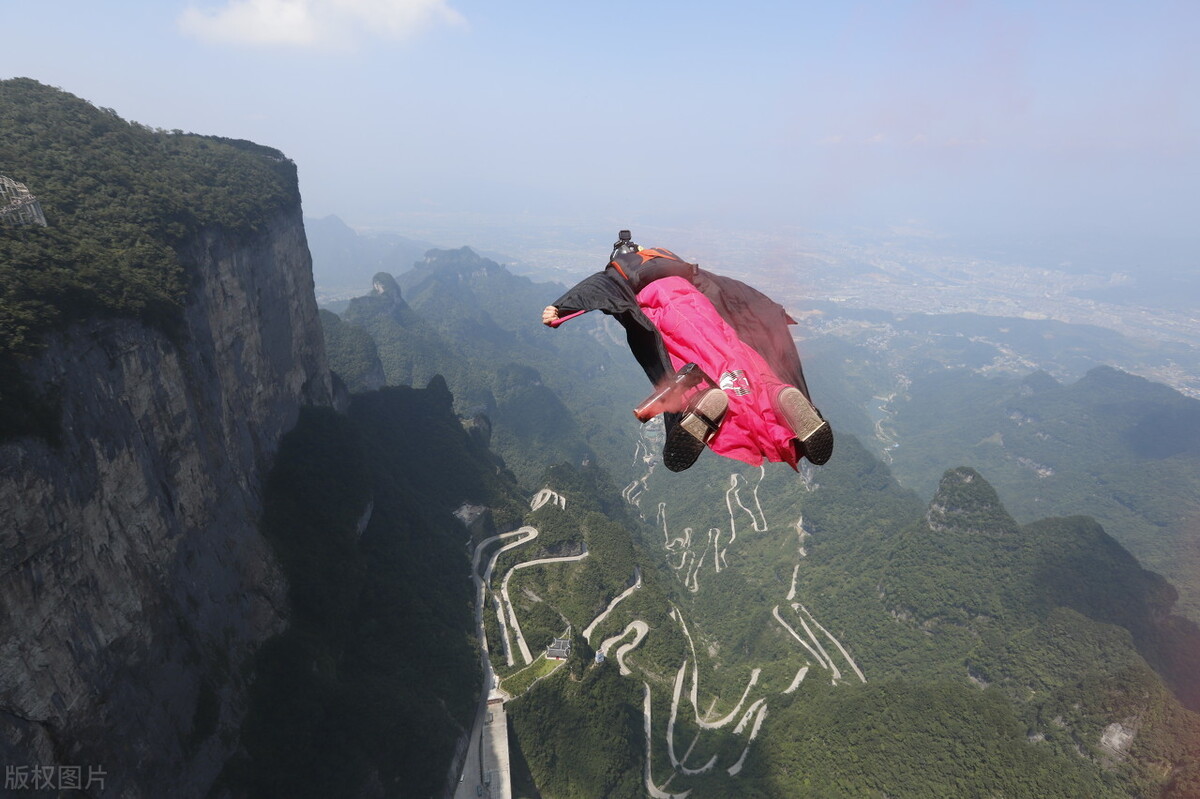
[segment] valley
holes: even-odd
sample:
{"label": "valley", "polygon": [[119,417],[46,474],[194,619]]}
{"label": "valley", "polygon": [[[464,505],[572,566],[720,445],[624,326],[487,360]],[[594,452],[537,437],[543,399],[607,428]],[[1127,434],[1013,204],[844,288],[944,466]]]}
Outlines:
{"label": "valley", "polygon": [[[753,667],[735,700],[706,689],[707,704],[700,710],[700,661],[692,633],[680,607],[670,602],[649,618],[668,619],[687,642],[687,650],[670,683],[670,708],[665,730],[653,720],[657,688],[666,691],[660,672],[630,660],[648,635],[655,635],[647,621],[634,614],[621,630],[606,621],[643,584],[640,567],[631,586],[614,596],[583,630],[582,637],[588,644],[606,634],[597,651],[601,655],[588,668],[609,669],[608,657],[611,653],[621,677],[640,680],[643,694],[643,723],[647,755],[646,792],[653,797],[686,797],[692,789],[673,792],[668,785],[707,775],[720,766],[731,778],[741,773],[769,710],[768,698],[771,693],[793,694],[813,668],[823,671],[834,686],[844,678],[830,651],[835,652],[847,674],[865,683],[867,679],[844,647],[800,602],[791,602],[786,621],[777,603],[771,612],[776,620],[798,643],[799,659],[787,665],[788,684],[760,685],[763,668]],[[537,528],[525,526],[513,532],[496,535],[477,543],[474,552],[477,616],[485,684],[457,794],[466,797],[474,794],[473,779],[485,796],[502,797],[512,796],[507,771],[507,735],[492,739],[493,726],[487,721],[510,699],[534,687],[521,676],[534,661],[522,635],[518,615],[509,596],[509,580],[517,570],[544,564],[582,561],[586,554],[519,561],[508,568],[497,592],[493,582],[493,569],[500,554],[532,543],[539,535]],[[699,592],[698,575],[711,548],[715,574],[728,567],[729,547],[738,539],[735,512],[748,514],[750,531],[766,534],[770,530],[757,499],[756,488],[751,488],[753,512],[741,500],[742,475],[733,473],[724,500],[729,511],[728,546],[720,547],[720,529],[710,530],[705,551],[698,556],[690,549],[672,553],[673,548],[690,546],[691,528],[665,544],[665,552],[682,556],[680,565],[672,566],[686,591]],[[712,752],[703,764],[688,766],[702,737],[717,731],[744,739],[739,752],[730,752],[728,762],[721,762],[710,741],[699,749]],[[504,644],[503,664],[511,674],[502,680],[495,679],[483,619],[486,608],[495,609],[494,620]],[[547,486],[531,498],[531,513],[545,506],[566,509],[569,497]],[[491,554],[481,576],[478,569],[483,551],[500,541],[506,541]],[[657,514],[667,538],[666,502],[659,503]],[[483,762],[499,763],[495,768],[476,768],[476,752],[485,752]],[[691,727],[694,731],[686,748],[678,733]],[[666,751],[667,777],[654,765]],[[691,709],[681,718],[681,701]],[[514,662],[513,650],[519,651],[522,663]],[[795,599],[794,582],[786,599]],[[538,679],[549,678],[553,671],[545,671]]]}
{"label": "valley", "polygon": [[[663,434],[655,422],[638,428],[622,417],[579,417],[578,434],[604,448],[543,480],[525,524],[542,535],[515,535],[492,558],[492,601],[482,604],[486,639],[501,684],[522,686],[508,705],[513,740],[543,796],[587,796],[600,783],[611,796],[787,796],[774,763],[805,750],[787,730],[817,707],[824,740],[858,736],[833,710],[875,696],[875,709],[914,743],[904,761],[931,756],[926,713],[893,718],[891,709],[946,683],[938,701],[957,705],[953,728],[974,713],[993,718],[983,736],[1015,759],[992,761],[991,774],[929,771],[885,778],[915,795],[937,795],[942,780],[999,786],[1018,778],[1041,796],[1071,796],[1080,784],[1099,796],[1138,795],[1158,778],[1134,765],[1113,782],[1093,767],[1103,756],[1068,753],[1109,751],[1118,719],[1086,701],[1064,732],[1041,717],[1074,691],[1147,680],[1145,662],[1190,705],[1196,695],[1183,665],[1200,653],[1195,625],[1177,614],[1193,608],[1186,565],[1171,574],[1184,589],[1179,609],[1162,579],[1143,570],[1110,539],[1052,554],[1090,529],[1082,521],[1042,519],[1056,508],[1079,513],[1053,492],[1014,494],[1007,468],[979,456],[993,446],[1015,470],[1047,485],[1083,486],[1114,448],[1093,445],[1107,429],[1137,458],[1156,457],[1127,432],[1151,424],[1190,425],[1192,398],[1111,369],[1090,373],[1105,352],[1126,364],[1154,356],[1153,348],[1108,330],[1039,319],[1001,319],[973,314],[895,314],[825,302],[798,327],[809,380],[839,435],[837,457],[824,468],[735,468],[710,455],[685,475],[671,475],[657,463]],[[592,408],[634,369],[600,327],[547,337],[539,362],[514,345],[505,354],[538,370],[527,378],[555,388],[578,380],[569,392]],[[634,547],[598,588],[596,571],[612,565],[587,506],[627,530]],[[957,506],[958,476],[982,487],[967,527],[980,541],[951,534],[958,526],[929,516]],[[537,651],[565,630],[576,630],[571,658],[530,685],[521,670],[538,667]],[[805,758],[812,785],[866,788],[863,770]],[[1112,524],[1112,534],[1162,569],[1186,562],[1139,537],[1132,517]],[[491,281],[503,274],[489,266],[458,278],[457,290],[466,304]],[[1115,596],[1101,600],[1075,560],[1099,559]],[[1071,617],[1084,636],[1064,658],[1053,641]],[[1190,468],[1190,443],[1160,463],[1166,474]],[[615,775],[613,762],[642,762],[637,788]],[[491,440],[506,454],[509,421],[492,415]],[[615,727],[626,732],[580,750],[564,744],[582,734],[592,740]],[[1055,432],[1059,418],[1088,421],[1095,433]],[[1161,718],[1164,730],[1194,723],[1182,707]],[[479,395],[480,369],[473,383],[458,371],[453,391]],[[529,321],[498,307],[497,315],[515,332]],[[996,488],[975,472],[945,471],[953,463],[979,464]],[[589,475],[599,461],[618,483],[593,494],[607,480]],[[1166,738],[1151,732],[1141,743],[1162,752]],[[424,289],[402,295],[419,315]],[[860,739],[854,757],[884,752]],[[1117,407],[1138,410],[1122,421],[1104,416]],[[1187,529],[1179,529],[1170,540],[1186,547]],[[934,425],[962,424],[952,437]],[[443,255],[425,259],[458,270]],[[1123,645],[1113,624],[1134,636]],[[601,348],[582,358],[576,346]],[[1186,502],[1184,482],[1173,506]]]}

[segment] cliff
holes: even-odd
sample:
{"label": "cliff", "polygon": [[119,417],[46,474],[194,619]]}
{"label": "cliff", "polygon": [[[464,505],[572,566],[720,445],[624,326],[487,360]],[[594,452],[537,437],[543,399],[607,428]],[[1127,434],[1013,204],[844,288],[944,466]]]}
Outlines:
{"label": "cliff", "polygon": [[25,436],[0,445],[0,761],[18,766],[79,765],[104,769],[106,796],[204,796],[232,751],[245,706],[247,657],[286,624],[286,587],[278,564],[258,530],[263,482],[283,433],[294,425],[301,405],[329,403],[331,388],[313,291],[310,260],[298,203],[271,211],[253,231],[205,227],[174,247],[188,278],[180,323],[166,329],[129,318],[93,316],[52,334],[23,371],[37,392],[61,401],[60,434],[55,442]]}

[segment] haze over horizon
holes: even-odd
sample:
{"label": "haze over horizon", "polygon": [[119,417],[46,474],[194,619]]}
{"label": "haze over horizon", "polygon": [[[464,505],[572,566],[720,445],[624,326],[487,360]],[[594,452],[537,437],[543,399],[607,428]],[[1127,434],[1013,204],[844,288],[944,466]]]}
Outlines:
{"label": "haze over horizon", "polygon": [[406,233],[505,224],[536,233],[541,226],[593,226],[606,236],[611,226],[712,226],[748,229],[889,229],[999,241],[1119,239],[1148,259],[1195,267],[1196,184],[1200,178],[1200,64],[1189,38],[1200,22],[1200,5],[1183,2],[879,2],[854,4],[698,3],[574,5],[492,4],[471,0],[205,0],[158,2],[124,0],[107,4],[68,2],[9,5],[0,77],[33,77],[149,126],[248,139],[279,148],[298,164],[306,216],[336,214],[355,227]]}

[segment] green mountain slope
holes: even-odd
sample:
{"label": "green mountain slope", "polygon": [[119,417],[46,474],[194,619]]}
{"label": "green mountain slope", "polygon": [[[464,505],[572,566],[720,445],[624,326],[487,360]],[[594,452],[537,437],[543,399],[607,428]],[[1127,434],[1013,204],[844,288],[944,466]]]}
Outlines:
{"label": "green mountain slope", "polygon": [[1120,364],[1143,373],[1187,372],[1197,355],[1181,345],[1131,340],[1111,331],[1056,322],[960,315],[909,315],[827,308],[833,318],[817,323],[822,334],[806,341],[812,382],[821,388],[823,406],[839,428],[858,435],[886,459],[900,480],[926,497],[933,494],[943,469],[952,464],[970,464],[989,477],[1016,518],[1025,522],[1049,515],[1091,515],[1150,568],[1165,575],[1181,591],[1180,612],[1200,622],[1200,551],[1196,520],[1200,518],[1200,459],[1196,444],[1200,404],[1166,387],[1098,364]]}
{"label": "green mountain slope", "polygon": [[[505,357],[492,351],[493,357],[487,357],[488,342],[495,340],[494,327],[484,311],[478,348],[450,337],[405,301],[391,275],[376,275],[375,293],[352,300],[343,317],[348,325],[365,330],[374,340],[388,385],[423,385],[436,375],[443,375],[453,391],[458,412],[466,416],[485,415],[492,426],[492,446],[519,478],[530,485],[537,480],[548,463],[564,460],[577,463],[595,457],[579,427],[579,423],[554,392],[546,388],[537,369],[522,362],[538,360],[518,348]],[[360,369],[357,361],[340,357],[347,353],[331,352],[331,365],[336,371]]]}
{"label": "green mountain slope", "polygon": [[[510,707],[517,737],[544,796],[584,796],[601,784],[614,795],[643,795],[651,789],[700,797],[1035,795],[1040,796],[1183,796],[1197,770],[1200,718],[1183,708],[1152,667],[1169,592],[1161,578],[1145,571],[1090,519],[1053,519],[1019,527],[999,502],[995,491],[973,469],[950,470],[927,508],[898,486],[879,462],[848,438],[836,462],[798,476],[783,470],[731,470],[715,458],[689,483],[653,468],[630,496],[648,523],[613,526],[573,505],[588,503],[621,520],[627,512],[611,507],[613,489],[560,472],[548,481],[567,506],[547,504],[526,519],[551,532],[536,551],[506,553],[505,568],[538,555],[581,551],[583,531],[632,529],[638,541],[632,554],[660,588],[634,591],[580,649],[587,655],[614,635],[603,664],[581,657],[538,683]],[[605,583],[581,579],[583,568],[564,564],[521,572],[516,613],[546,640],[570,623],[576,628],[620,588],[617,572]],[[645,622],[646,636],[616,664],[615,645],[635,641],[630,622]],[[620,773],[643,775],[639,784],[617,780]],[[590,605],[578,593],[596,591]]]}
{"label": "green mountain slope", "polygon": [[1082,759],[1066,757],[1029,741],[1025,726],[1001,695],[951,682],[896,682],[867,685],[851,691],[822,690],[787,703],[772,719],[756,769],[759,786],[741,795],[765,797],[849,797],[872,796],[935,797],[982,796],[1044,797],[1113,797],[1125,795]]}
{"label": "green mountain slope", "polygon": [[64,92],[25,78],[0,81],[0,162],[6,176],[25,184],[41,203],[48,226],[10,229],[0,239],[0,356],[36,345],[40,332],[91,315],[129,315],[165,322],[176,312],[184,290],[187,266],[171,248],[205,227],[219,226],[229,230],[255,230],[274,212],[299,205],[294,164],[276,150],[248,142],[148,129]]}
{"label": "green mountain slope", "polygon": [[219,227],[234,235],[259,229],[276,213],[299,206],[295,166],[277,150],[248,142],[149,129],[65,92],[24,77],[0,81],[0,175],[25,184],[43,208],[48,226],[6,227],[0,237],[0,439],[30,433],[53,439],[57,424],[57,400],[33,392],[20,372],[21,357],[40,350],[45,334],[86,318],[129,317],[180,336],[183,299],[195,267],[178,247],[201,229]]}
{"label": "green mountain slope", "polygon": [[1046,515],[1091,515],[1149,567],[1166,575],[1181,591],[1180,610],[1194,619],[1200,618],[1200,553],[1195,522],[1200,518],[1200,403],[1156,383],[1100,366],[1072,385],[1058,385],[1044,376],[986,379],[957,371],[931,375],[912,384],[908,401],[898,404],[893,426],[902,444],[893,454],[893,469],[905,483],[927,491],[937,463],[968,462],[987,475],[1017,519],[1030,520]]}
{"label": "green mountain slope", "polygon": [[[543,796],[563,797],[643,797],[642,686],[619,675],[618,667],[595,663],[595,652],[602,649],[615,658],[617,638],[636,620],[649,625],[655,640],[629,654],[629,662],[654,664],[673,661],[687,646],[668,615],[669,609],[657,571],[639,568],[643,558],[634,548],[631,528],[635,523],[619,502],[619,493],[600,469],[562,465],[548,471],[544,496],[550,498],[526,516],[525,522],[541,532],[535,540],[501,555],[496,564],[492,587],[506,586],[523,634],[535,656],[569,630],[573,645],[569,660],[552,674],[529,686],[524,675],[530,670],[514,652],[515,666],[506,666],[504,636],[493,611],[487,617],[493,662],[503,679],[500,686],[517,697],[508,707],[515,737]],[[519,565],[543,558],[576,557],[584,553],[582,559],[526,568]]]}
{"label": "green mountain slope", "polygon": [[[668,474],[656,463],[661,431],[617,420],[621,432],[599,459],[621,477],[615,488],[588,470],[565,466],[525,483],[554,493],[525,519],[541,536],[499,555],[491,590],[505,585],[535,662],[528,667],[493,607],[487,610],[489,649],[504,686],[521,695],[509,705],[515,737],[542,796],[655,795],[792,797],[888,795],[1185,796],[1197,773],[1198,718],[1179,701],[1194,702],[1195,628],[1171,613],[1174,594],[1168,582],[1146,570],[1090,517],[1070,516],[1020,523],[979,471],[939,471],[926,505],[850,435],[841,435],[835,459],[820,469],[752,468],[708,455],[685,474]],[[473,351],[548,375],[571,354],[525,316],[543,302],[532,297],[518,314],[504,310],[523,290],[471,253],[437,254],[402,279],[408,311],[467,363]],[[580,434],[594,442],[580,398],[622,406],[604,391],[609,375],[573,364],[578,383],[566,390],[544,382],[581,421]],[[569,628],[576,646],[567,664],[546,676],[537,654]],[[615,609],[585,636],[581,628],[623,593]],[[534,476],[550,453],[531,451],[523,473]],[[546,425],[530,403],[530,433]],[[1033,391],[1056,390],[1052,380],[1032,379]],[[536,558],[557,558],[552,564],[514,569]],[[1168,408],[1161,429],[1182,422]],[[631,591],[631,565],[645,584]],[[520,363],[537,346],[539,364]],[[509,297],[493,307],[481,297]]]}
{"label": "green mountain slope", "polygon": [[331,363],[336,365],[336,371],[351,392],[361,392],[380,388],[387,382],[375,340],[361,327],[344,321],[332,312],[322,309],[319,313],[327,355]]}
{"label": "green mountain slope", "polygon": [[[676,570],[681,608],[687,616],[708,684],[721,685],[721,674],[756,665],[768,707],[761,761],[752,756],[740,778],[739,795],[787,796],[930,795],[983,795],[1000,789],[1019,795],[1078,795],[1079,785],[1096,785],[1094,795],[1156,795],[1161,785],[1196,769],[1197,716],[1182,708],[1147,661],[1188,693],[1191,682],[1171,665],[1173,657],[1195,664],[1194,631],[1181,634],[1165,616],[1171,593],[1162,579],[1145,571],[1090,519],[1055,519],[1019,527],[997,501],[995,491],[972,470],[949,471],[932,503],[920,514],[892,481],[874,478],[870,456],[845,438],[837,459],[789,489],[769,473],[745,472],[706,504],[694,495],[678,505],[654,489],[655,471],[639,501],[666,500],[665,553]],[[680,531],[711,528],[723,513],[722,541],[736,524],[737,536],[723,552],[723,569],[675,558]],[[1133,750],[1108,750],[1103,741],[1135,728]],[[794,693],[781,696],[791,674],[806,662],[811,671]],[[696,788],[696,796],[720,795],[724,779]],[[1067,698],[1089,696],[1070,716],[1059,713]],[[867,681],[862,683],[836,644],[844,646]],[[947,744],[970,759],[945,761]],[[821,769],[797,768],[813,757],[826,761]],[[1003,723],[967,723],[999,713]],[[909,716],[896,711],[930,705]],[[826,680],[812,682],[818,668]]]}
{"label": "green mountain slope", "polygon": [[[444,375],[456,398],[456,407],[462,416],[487,415],[493,428],[492,446],[524,483],[533,487],[548,464],[603,459],[607,464],[623,461],[637,426],[630,421],[630,410],[650,389],[633,359],[602,318],[581,320],[558,332],[538,325],[541,309],[562,291],[560,286],[533,283],[464,248],[452,251],[433,250],[410,272],[398,276],[376,275],[374,293],[352,300],[343,315],[343,320],[370,333],[375,342],[388,384],[423,386],[435,373]],[[331,363],[335,371],[362,371],[353,358],[331,350]]]}

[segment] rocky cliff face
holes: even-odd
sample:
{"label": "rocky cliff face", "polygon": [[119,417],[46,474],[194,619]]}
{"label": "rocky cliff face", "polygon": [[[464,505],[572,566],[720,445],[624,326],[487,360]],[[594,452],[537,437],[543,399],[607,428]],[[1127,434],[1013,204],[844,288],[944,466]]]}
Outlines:
{"label": "rocky cliff face", "polygon": [[233,748],[243,708],[246,656],[286,624],[286,585],[258,529],[262,484],[282,434],[295,423],[300,405],[329,403],[331,390],[312,284],[310,257],[298,207],[278,214],[254,235],[207,230],[180,252],[192,275],[181,332],[169,337],[131,320],[90,320],[57,335],[27,371],[37,386],[61,399],[61,438],[56,444],[27,438],[0,446],[0,761],[19,766],[80,765],[105,771],[104,797],[204,796]]}

